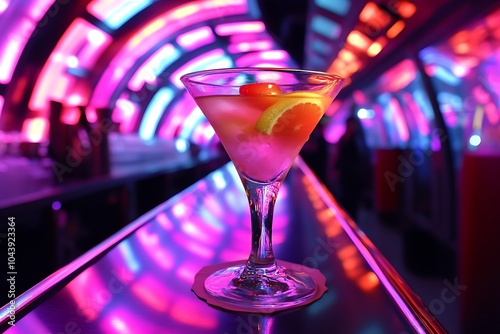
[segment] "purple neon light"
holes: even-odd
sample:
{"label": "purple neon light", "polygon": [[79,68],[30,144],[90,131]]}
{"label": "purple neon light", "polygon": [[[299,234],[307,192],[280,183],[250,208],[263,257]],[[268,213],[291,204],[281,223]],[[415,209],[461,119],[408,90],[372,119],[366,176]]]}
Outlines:
{"label": "purple neon light", "polygon": [[191,98],[187,92],[185,92],[182,98],[177,101],[171,108],[165,120],[162,124],[159,131],[159,136],[163,138],[176,138],[178,134],[178,129],[182,127],[182,124],[187,115],[193,111],[197,106],[193,99]]}
{"label": "purple neon light", "polygon": [[129,82],[128,85],[129,88],[134,91],[138,91],[142,88],[145,83],[153,83],[156,81],[158,73],[156,72],[160,72],[167,66],[172,62],[178,59],[179,55],[179,51],[171,44],[167,44],[162,47],[151,56],[135,73]]}
{"label": "purple neon light", "polygon": [[254,41],[246,41],[230,44],[228,47],[228,51],[231,53],[235,54],[248,52],[255,51],[263,51],[271,49],[273,46],[273,42],[270,40],[258,40]]}
{"label": "purple neon light", "polygon": [[35,31],[37,24],[55,0],[31,0],[10,2],[5,0],[0,0],[0,13],[2,17],[0,21],[0,29],[3,37],[0,41],[0,83],[9,83],[17,63],[26,44]]}
{"label": "purple neon light", "polygon": [[191,51],[200,47],[215,42],[215,37],[210,27],[202,27],[178,36],[176,40],[178,44],[188,51]]}
{"label": "purple neon light", "polygon": [[170,77],[172,82],[177,88],[182,89],[185,87],[180,80],[180,78],[183,74],[198,70],[205,69],[224,67],[231,67],[230,60],[227,56],[224,50],[220,49],[214,49],[206,53],[187,62],[174,72]]}
{"label": "purple neon light", "polygon": [[268,53],[272,51],[260,52],[254,52],[246,54],[242,56],[235,60],[235,62],[238,67],[255,66],[255,67],[260,66],[262,67],[266,65],[280,67],[285,67],[290,66],[288,62],[290,59],[288,54],[284,51],[279,50],[275,50],[276,54],[270,54],[279,59],[265,59],[270,57]]}
{"label": "purple neon light", "polygon": [[256,33],[265,31],[265,26],[263,22],[259,21],[254,21],[252,22],[246,22],[226,23],[217,25],[215,28],[216,33],[220,36],[225,36],[237,34],[250,33]]}
{"label": "purple neon light", "polygon": [[9,5],[9,1],[7,0],[0,0],[0,14],[1,14],[7,9]]}
{"label": "purple neon light", "polygon": [[[43,68],[37,81],[29,105],[32,110],[48,111],[48,103],[51,99],[64,101],[73,104],[77,104],[86,103],[90,95],[90,91],[86,90],[83,85],[77,87],[75,84],[79,79],[68,72],[69,68],[80,68],[90,70],[95,64],[106,48],[111,42],[111,37],[98,29],[84,19],[78,18],[73,21],[59,41]],[[74,101],[68,101],[70,97]]]}

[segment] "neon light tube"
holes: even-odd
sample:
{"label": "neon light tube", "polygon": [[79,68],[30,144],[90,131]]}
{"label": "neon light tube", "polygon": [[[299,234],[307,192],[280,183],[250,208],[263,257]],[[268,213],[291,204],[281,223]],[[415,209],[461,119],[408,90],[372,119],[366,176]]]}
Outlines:
{"label": "neon light tube", "polygon": [[146,110],[139,129],[139,137],[145,140],[149,140],[153,138],[157,127],[161,117],[165,109],[174,97],[174,92],[169,88],[161,88],[155,95],[152,99]]}

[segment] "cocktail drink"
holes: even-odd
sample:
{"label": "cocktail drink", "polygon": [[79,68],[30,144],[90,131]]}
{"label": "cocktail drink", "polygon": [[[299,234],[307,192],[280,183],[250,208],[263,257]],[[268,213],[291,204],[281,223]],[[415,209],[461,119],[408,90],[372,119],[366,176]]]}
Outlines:
{"label": "cocktail drink", "polygon": [[205,282],[205,288],[213,296],[227,302],[246,305],[256,310],[277,306],[295,305],[312,296],[317,288],[310,276],[303,271],[277,265],[272,248],[272,224],[273,210],[279,189],[294,160],[328,107],[346,81],[338,76],[320,72],[292,69],[234,68],[201,71],[184,75],[182,81],[214,129],[235,167],[242,181],[250,206],[252,234],[251,254],[244,265],[225,268],[210,275]]}

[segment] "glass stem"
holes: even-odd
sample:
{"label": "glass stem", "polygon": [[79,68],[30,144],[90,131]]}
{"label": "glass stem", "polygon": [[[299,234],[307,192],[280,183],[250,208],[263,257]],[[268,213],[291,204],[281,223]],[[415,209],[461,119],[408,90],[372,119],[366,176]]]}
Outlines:
{"label": "glass stem", "polygon": [[246,179],[242,178],[244,187],[249,201],[251,216],[252,244],[250,257],[247,262],[247,267],[244,274],[251,276],[254,275],[260,275],[266,272],[271,272],[276,271],[277,267],[272,246],[272,227],[274,208],[278,193],[282,182],[282,178],[270,183],[259,183]]}

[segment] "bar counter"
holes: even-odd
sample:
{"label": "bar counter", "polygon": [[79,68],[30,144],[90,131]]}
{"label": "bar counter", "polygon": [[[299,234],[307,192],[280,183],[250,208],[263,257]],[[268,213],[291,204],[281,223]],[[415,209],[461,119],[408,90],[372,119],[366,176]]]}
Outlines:
{"label": "bar counter", "polygon": [[123,228],[101,243],[33,287],[0,310],[0,331],[8,333],[160,333],[292,333],[447,333],[443,328],[365,235],[337,204],[335,200],[299,157],[282,186],[275,208],[273,234],[273,247],[277,258],[319,269],[326,276],[328,290],[320,299],[310,305],[270,314],[244,313],[231,312],[209,306],[191,291],[194,276],[204,266],[248,258],[250,250],[250,215],[246,198],[238,176],[230,162]]}

